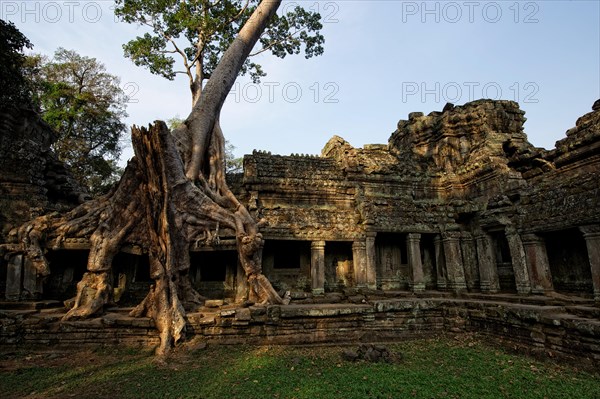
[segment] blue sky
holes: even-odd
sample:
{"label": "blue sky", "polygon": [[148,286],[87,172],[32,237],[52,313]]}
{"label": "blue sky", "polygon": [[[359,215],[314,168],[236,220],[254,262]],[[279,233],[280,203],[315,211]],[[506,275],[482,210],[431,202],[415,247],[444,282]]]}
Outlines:
{"label": "blue sky", "polygon": [[[338,0],[334,1],[286,1],[281,8],[300,4],[321,13],[324,21],[325,55],[307,60],[302,56],[293,56],[282,60],[266,55],[256,57],[268,74],[258,86],[243,77],[238,79],[222,113],[222,124],[226,138],[234,145],[238,156],[259,149],[281,154],[300,153],[317,154],[332,135],[340,135],[357,147],[370,143],[386,143],[398,121],[414,111],[429,112],[442,109],[446,102],[460,104],[483,97],[516,100],[526,112],[525,131],[533,145],[551,149],[600,96],[600,1],[393,1]],[[4,1],[0,2],[0,17],[12,21],[34,44],[34,51],[50,55],[59,45],[97,59],[105,64],[109,72],[121,77],[123,88],[130,96],[127,123],[141,125],[178,115],[184,118],[189,113],[191,100],[186,80],[182,78],[172,82],[152,75],[123,57],[122,44],[144,32],[137,27],[116,21],[111,10],[112,1]],[[131,150],[126,150],[123,159],[131,157]]]}

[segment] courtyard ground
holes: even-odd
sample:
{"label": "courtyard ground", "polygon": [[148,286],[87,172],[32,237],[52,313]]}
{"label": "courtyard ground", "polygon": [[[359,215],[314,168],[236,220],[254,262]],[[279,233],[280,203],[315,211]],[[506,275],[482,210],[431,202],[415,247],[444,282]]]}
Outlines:
{"label": "courtyard ground", "polygon": [[90,350],[53,351],[51,347],[32,351],[0,349],[0,398],[11,398],[241,398],[271,399],[298,398],[338,398],[342,399],[389,398],[549,398],[600,398],[600,370],[579,370],[576,365],[559,364],[551,359],[540,361],[502,349],[476,335],[441,335],[443,336],[386,345],[394,356],[387,362],[348,361],[342,356],[343,352],[356,350],[359,346],[293,347],[220,346],[188,345],[180,348],[165,362],[158,361],[149,350],[118,348]]}

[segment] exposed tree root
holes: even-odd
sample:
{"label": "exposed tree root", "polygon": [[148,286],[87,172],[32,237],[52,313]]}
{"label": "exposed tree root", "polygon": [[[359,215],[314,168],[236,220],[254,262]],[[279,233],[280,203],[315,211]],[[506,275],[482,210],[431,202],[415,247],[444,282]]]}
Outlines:
{"label": "exposed tree root", "polygon": [[161,343],[156,353],[164,355],[185,336],[186,310],[192,310],[202,303],[202,298],[193,288],[188,278],[190,245],[203,238],[217,237],[219,229],[235,232],[240,264],[247,278],[247,284],[237,284],[247,289],[246,293],[238,293],[238,298],[260,303],[283,303],[262,271],[262,251],[264,242],[256,221],[232,193],[225,180],[224,139],[219,123],[220,109],[243,63],[281,1],[269,0],[261,2],[217,67],[184,126],[171,134],[164,122],[158,121],[147,129],[134,127],[131,132],[135,156],[129,163],[119,183],[110,194],[83,204],[64,215],[53,214],[37,218],[19,229],[22,250],[34,264],[39,275],[48,275],[50,271],[43,249],[51,243],[60,249],[65,239],[90,237],[90,252],[85,275],[78,284],[73,308],[64,316],[64,320],[87,317],[102,311],[105,305],[113,301],[112,263],[114,258],[125,244],[136,244],[149,254],[151,279],[155,282],[144,300],[132,311],[131,315],[152,317],[160,333]]}
{"label": "exposed tree root", "polygon": [[244,206],[237,201],[227,186],[220,166],[214,168],[212,185],[203,180],[198,186],[185,177],[183,165],[171,134],[163,122],[158,121],[148,129],[133,127],[132,140],[136,156],[130,162],[118,187],[106,197],[84,204],[63,216],[54,215],[38,218],[20,230],[29,253],[34,253],[39,264],[48,266],[43,254],[43,241],[54,240],[58,247],[66,238],[81,237],[88,235],[92,226],[96,226],[90,238],[90,251],[86,273],[78,285],[73,307],[62,320],[85,318],[101,312],[105,305],[113,302],[112,260],[124,244],[138,244],[148,252],[150,264],[150,275],[155,281],[146,298],[130,313],[135,316],[147,316],[153,318],[162,340],[156,354],[163,355],[185,335],[186,310],[193,310],[202,304],[202,297],[194,290],[188,277],[190,244],[195,242],[209,230],[216,230],[220,226],[236,232],[240,264],[246,273],[248,292],[241,297],[259,303],[281,303],[281,299],[261,271],[263,240],[254,221]]}

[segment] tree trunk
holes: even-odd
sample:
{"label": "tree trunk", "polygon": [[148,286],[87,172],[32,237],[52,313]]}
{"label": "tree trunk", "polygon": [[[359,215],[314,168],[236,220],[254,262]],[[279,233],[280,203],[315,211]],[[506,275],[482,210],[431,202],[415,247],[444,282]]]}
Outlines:
{"label": "tree trunk", "polygon": [[157,353],[166,354],[173,345],[185,337],[186,310],[195,309],[201,302],[201,297],[192,287],[188,277],[190,245],[205,237],[214,236],[219,228],[235,232],[240,263],[248,279],[246,299],[261,303],[281,303],[281,299],[262,272],[262,250],[264,242],[256,222],[245,207],[236,199],[225,181],[224,139],[219,123],[220,110],[246,58],[281,1],[263,0],[224,55],[183,126],[171,134],[163,122],[157,121],[148,128],[132,127],[132,140],[135,156],[129,163],[117,187],[105,196],[84,204],[64,215],[48,215],[34,220],[20,229],[23,251],[31,257],[40,271],[46,273],[48,265],[43,255],[43,244],[53,242],[58,249],[65,238],[90,237],[90,253],[86,272],[79,284],[73,308],[65,315],[64,320],[87,317],[103,310],[103,306],[113,301],[112,260],[124,244],[140,245],[149,255],[151,276],[154,283],[145,299],[131,313],[135,316],[147,315],[155,321],[161,340]]}
{"label": "tree trunk", "polygon": [[191,133],[192,151],[189,155],[189,162],[186,162],[186,175],[191,180],[198,178],[206,158],[206,152],[215,123],[219,115],[224,102],[240,71],[243,64],[280,4],[282,0],[262,0],[249,19],[242,28],[234,41],[224,54],[218,65],[213,72],[204,89],[199,101],[195,104],[191,113],[186,120],[187,132],[182,133],[187,135]]}

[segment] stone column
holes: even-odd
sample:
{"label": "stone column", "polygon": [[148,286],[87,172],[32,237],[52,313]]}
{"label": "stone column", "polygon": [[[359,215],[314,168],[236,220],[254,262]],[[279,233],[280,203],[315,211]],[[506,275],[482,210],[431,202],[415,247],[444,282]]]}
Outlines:
{"label": "stone column", "polygon": [[425,285],[423,268],[421,256],[420,243],[421,234],[417,233],[409,233],[407,236],[407,251],[409,267],[411,274],[409,281],[410,288],[415,292],[420,292],[425,290]]}
{"label": "stone column", "polygon": [[354,241],[352,245],[353,257],[353,268],[354,278],[355,284],[357,288],[367,288],[367,263],[366,246],[365,241]]}
{"label": "stone column", "polygon": [[543,238],[535,234],[526,234],[521,237],[523,246],[525,253],[525,259],[527,264],[531,285],[531,292],[537,294],[544,294],[553,291],[553,285],[545,243]]}
{"label": "stone column", "polygon": [[325,241],[315,241],[311,243],[311,273],[312,289],[312,293],[318,295],[324,293],[325,273]]}
{"label": "stone column", "polygon": [[531,287],[524,248],[520,237],[516,229],[512,226],[506,226],[505,231],[510,251],[516,286],[517,292],[520,294],[529,294],[531,291]]}
{"label": "stone column", "polygon": [[21,299],[34,300],[40,299],[43,292],[43,281],[42,277],[38,276],[37,270],[29,258],[25,258],[23,264],[23,282],[22,288]]}
{"label": "stone column", "polygon": [[479,288],[479,273],[477,265],[477,253],[474,239],[471,233],[467,232],[461,232],[461,249],[467,289],[472,290]]}
{"label": "stone column", "polygon": [[460,245],[460,232],[446,232],[442,234],[442,240],[444,252],[447,275],[447,285],[449,289],[458,292],[466,290],[466,284]]}
{"label": "stone column", "polygon": [[434,239],[435,257],[437,277],[437,288],[442,291],[447,289],[447,275],[444,255],[442,239],[440,235],[436,235]]}
{"label": "stone column", "polygon": [[5,296],[7,300],[16,301],[20,300],[22,289],[23,267],[23,255],[20,254],[10,257],[7,267],[6,287],[5,292]]}
{"label": "stone column", "polygon": [[596,301],[600,301],[600,225],[592,225],[590,226],[586,226],[580,227],[580,231],[582,231],[586,243],[589,260],[591,271],[594,294],[594,298]]}
{"label": "stone column", "polygon": [[376,289],[377,287],[376,257],[375,242],[376,232],[368,232],[365,240],[366,246],[366,275],[367,281],[366,281],[368,289]]}
{"label": "stone column", "polygon": [[489,293],[496,293],[500,291],[499,278],[494,251],[493,240],[488,234],[481,232],[476,236],[477,254],[480,278],[480,287],[482,292]]}

